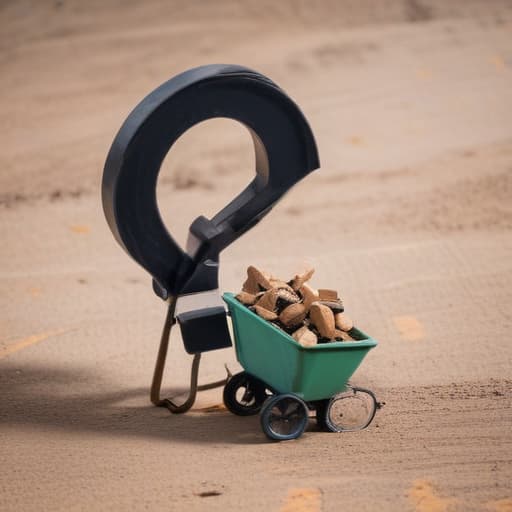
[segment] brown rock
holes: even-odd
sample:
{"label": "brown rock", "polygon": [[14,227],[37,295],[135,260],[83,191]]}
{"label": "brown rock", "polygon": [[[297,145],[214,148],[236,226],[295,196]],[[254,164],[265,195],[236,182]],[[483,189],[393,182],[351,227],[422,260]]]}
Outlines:
{"label": "brown rock", "polygon": [[306,316],[307,311],[303,304],[299,303],[294,303],[284,309],[279,316],[281,323],[287,327],[291,327],[296,326],[302,323]]}
{"label": "brown rock", "polygon": [[257,305],[255,305],[254,308],[255,312],[262,318],[268,321],[274,321],[278,319],[278,315],[275,313]]}
{"label": "brown rock", "polygon": [[308,312],[310,308],[312,304],[312,303],[319,300],[318,292],[309,286],[309,285],[305,284],[300,288],[300,292],[301,294],[303,299],[303,303],[306,308]]}
{"label": "brown rock", "polygon": [[312,268],[304,272],[305,273],[295,275],[291,282],[291,287],[296,291],[300,290],[301,287],[311,278],[315,271],[315,270],[316,269]]}
{"label": "brown rock", "polygon": [[276,307],[276,303],[278,296],[278,291],[271,288],[263,294],[259,300],[257,301],[257,305],[270,311],[274,311]]}
{"label": "brown rock", "polygon": [[318,302],[330,308],[335,314],[339,313],[343,313],[344,309],[343,302],[339,299],[336,301],[319,300]]}
{"label": "brown rock", "polygon": [[242,287],[242,291],[251,294],[256,294],[261,291],[260,290],[260,286],[259,288],[257,281],[252,277],[247,277],[246,281],[243,283]]}
{"label": "brown rock", "polygon": [[342,331],[346,332],[351,330],[354,326],[353,322],[349,316],[344,313],[337,313],[335,316],[335,323],[336,327]]}
{"label": "brown rock", "polygon": [[257,299],[257,296],[253,294],[243,291],[241,291],[241,292],[237,294],[235,298],[240,302],[245,305],[254,305]]}
{"label": "brown rock", "polygon": [[310,347],[316,345],[318,341],[317,337],[308,327],[304,326],[293,332],[292,336],[298,343],[305,347]]}
{"label": "brown rock", "polygon": [[342,330],[336,329],[334,335],[335,341],[341,340],[342,341],[355,341],[348,333]]}
{"label": "brown rock", "polygon": [[334,315],[330,308],[317,302],[312,304],[309,312],[311,321],[315,326],[322,337],[331,339],[334,337],[335,329],[335,322]]}
{"label": "brown rock", "polygon": [[[268,274],[266,274],[253,266],[249,266],[247,270],[248,279],[253,285],[254,281],[260,289],[258,289],[258,293],[261,289],[266,290],[271,289],[271,285],[268,278]],[[245,290],[243,291],[249,291],[251,294],[250,290]]]}
{"label": "brown rock", "polygon": [[277,291],[278,301],[282,302],[286,304],[290,304],[297,303],[301,301],[300,297],[294,292],[287,289],[278,289]]}
{"label": "brown rock", "polygon": [[338,294],[336,290],[326,289],[319,289],[318,292],[319,298],[320,300],[331,301],[337,301],[338,299]]}
{"label": "brown rock", "polygon": [[278,279],[273,278],[268,280],[272,288],[281,289],[288,290],[286,291],[294,292],[293,288],[287,283],[283,281]]}

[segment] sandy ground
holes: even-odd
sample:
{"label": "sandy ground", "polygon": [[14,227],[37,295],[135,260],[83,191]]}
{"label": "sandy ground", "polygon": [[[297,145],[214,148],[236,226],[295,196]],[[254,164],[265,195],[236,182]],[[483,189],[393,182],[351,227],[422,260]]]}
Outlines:
{"label": "sandy ground", "polygon": [[[0,162],[0,461],[0,510],[143,510],[396,511],[512,511],[512,346],[509,335],[512,320],[512,3],[501,1],[305,2],[169,2],[153,0],[146,2],[0,2],[0,104],[2,115]],[[267,219],[223,253],[221,268],[222,290],[238,290],[250,263],[286,277],[309,263],[318,268],[312,284],[339,289],[356,323],[381,342],[354,375],[353,382],[373,389],[385,404],[368,430],[341,435],[317,432],[314,423],[299,441],[268,443],[256,419],[235,417],[221,407],[221,390],[202,393],[191,412],[177,417],[149,405],[148,390],[166,305],[152,293],[149,276],[122,252],[109,231],[101,210],[100,187],[103,162],[117,129],[135,104],[164,80],[192,66],[215,62],[239,63],[263,72],[282,86],[302,107],[317,138],[322,168],[290,192]],[[253,173],[249,134],[233,122],[217,119],[187,132],[164,162],[158,193],[163,216],[181,242],[196,215],[214,213],[238,192]],[[175,334],[167,376],[170,396],[186,388],[189,359]],[[222,377],[225,363],[234,372],[238,367],[232,348],[204,355],[201,381]]]}

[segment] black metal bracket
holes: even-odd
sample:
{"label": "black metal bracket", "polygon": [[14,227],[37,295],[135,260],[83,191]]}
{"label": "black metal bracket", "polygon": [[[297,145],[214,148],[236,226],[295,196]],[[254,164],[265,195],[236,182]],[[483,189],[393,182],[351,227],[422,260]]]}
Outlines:
{"label": "black metal bracket", "polygon": [[[318,153],[312,132],[300,109],[279,87],[263,75],[241,66],[227,65],[208,65],[189,70],[171,79],[149,94],[130,114],[115,137],[104,167],[102,190],[103,207],[109,225],[116,239],[129,254],[152,275],[163,298],[216,288],[216,268],[203,265],[208,260],[216,262],[221,251],[258,222],[293,185],[319,166]],[[191,224],[187,252],[183,251],[165,228],[157,207],[156,192],[157,178],[163,160],[174,143],[186,130],[205,120],[219,117],[229,118],[244,124],[252,135],[256,159],[255,177],[243,191],[211,219],[200,216]]]}

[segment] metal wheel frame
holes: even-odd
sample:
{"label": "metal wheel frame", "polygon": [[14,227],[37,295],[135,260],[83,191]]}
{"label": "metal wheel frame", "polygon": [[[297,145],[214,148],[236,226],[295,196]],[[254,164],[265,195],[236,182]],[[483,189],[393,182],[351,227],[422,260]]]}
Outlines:
{"label": "metal wheel frame", "polygon": [[[326,428],[331,432],[350,432],[363,430],[368,427],[374,418],[379,405],[374,393],[369,389],[352,386],[347,386],[347,391],[337,394],[330,398],[326,407],[325,408],[325,415],[324,419]],[[330,415],[331,409],[333,405],[337,400],[342,399],[340,395],[348,391],[352,391],[354,395],[357,393],[363,393],[369,395],[372,401],[373,408],[366,422],[362,425],[355,428],[341,428],[336,426],[332,420],[331,422]]]}
{"label": "metal wheel frame", "polygon": [[163,376],[168,350],[170,337],[172,326],[176,323],[175,312],[177,297],[173,296],[168,299],[169,305],[161,337],[160,344],[154,371],[150,394],[151,403],[159,407],[166,407],[172,414],[179,414],[187,412],[195,403],[197,392],[218,387],[224,386],[231,375],[228,370],[228,378],[202,385],[198,385],[198,378],[201,353],[194,354],[191,369],[189,394],[185,401],[179,405],[175,403],[169,398],[161,398],[161,389]]}

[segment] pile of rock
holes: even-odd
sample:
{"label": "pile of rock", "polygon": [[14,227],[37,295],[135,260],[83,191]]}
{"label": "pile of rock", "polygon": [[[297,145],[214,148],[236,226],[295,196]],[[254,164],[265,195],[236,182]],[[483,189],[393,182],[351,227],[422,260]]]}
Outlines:
{"label": "pile of rock", "polygon": [[247,278],[243,285],[242,290],[235,298],[248,307],[261,317],[287,332],[302,346],[309,347],[322,343],[340,341],[354,341],[349,332],[354,328],[352,320],[344,313],[343,303],[335,290],[325,289],[315,289],[307,284],[314,272],[313,268],[286,282],[276,278],[250,265],[247,270]]}

